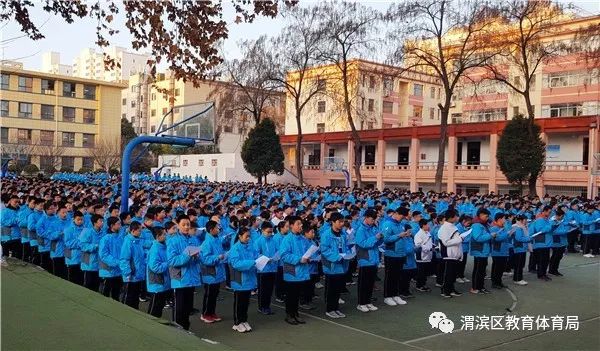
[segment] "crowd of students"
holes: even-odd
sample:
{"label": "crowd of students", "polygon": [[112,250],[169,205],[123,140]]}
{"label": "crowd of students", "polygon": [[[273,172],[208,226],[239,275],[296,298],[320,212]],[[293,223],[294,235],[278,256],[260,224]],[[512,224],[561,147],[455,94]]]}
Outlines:
{"label": "crowd of students", "polygon": [[[528,255],[528,270],[544,281],[551,281],[549,275],[560,276],[560,262],[565,252],[582,252],[585,258],[598,254],[600,241],[600,200],[549,196],[530,198],[511,195],[477,194],[466,196],[454,194],[417,193],[395,190],[358,190],[354,189],[182,181],[159,182],[139,175],[133,182],[129,199],[120,199],[118,179],[63,175],[52,180],[24,178],[4,179],[2,184],[1,235],[3,253],[37,265],[56,275],[136,308],[149,297],[148,313],[161,318],[165,307],[172,307],[172,321],[188,331],[190,327],[190,317],[194,312],[194,292],[203,287],[201,320],[207,324],[222,321],[217,312],[218,295],[223,288],[234,291],[233,330],[244,333],[252,330],[248,320],[250,297],[256,293],[258,312],[272,316],[271,301],[285,302],[285,321],[292,325],[305,324],[298,309],[314,309],[315,288],[324,287],[325,315],[333,319],[344,318],[342,294],[352,285],[357,285],[358,311],[366,313],[377,311],[373,294],[376,281],[383,280],[383,303],[389,306],[405,305],[412,296],[411,280],[419,293],[430,293],[434,283],[445,299],[461,296],[456,284],[471,283],[470,294],[489,294],[485,279],[489,271],[492,288],[505,288],[503,276],[510,274],[515,285],[527,285],[523,273]],[[465,269],[469,255],[473,261],[473,273],[467,276]],[[120,201],[129,201],[129,212],[120,213]],[[487,269],[491,257],[491,270]]]}

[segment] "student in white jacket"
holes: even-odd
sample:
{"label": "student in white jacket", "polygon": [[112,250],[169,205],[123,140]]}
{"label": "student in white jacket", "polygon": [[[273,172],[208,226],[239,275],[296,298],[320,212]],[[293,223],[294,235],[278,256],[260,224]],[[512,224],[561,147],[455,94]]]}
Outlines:
{"label": "student in white jacket", "polygon": [[454,209],[448,209],[445,214],[446,220],[438,232],[438,236],[440,244],[440,250],[442,258],[444,262],[444,273],[441,296],[446,298],[450,298],[454,296],[459,296],[462,294],[455,290],[454,286],[458,265],[462,259],[462,238],[455,224],[458,219],[458,215]]}
{"label": "student in white jacket", "polygon": [[428,292],[432,290],[426,286],[428,272],[430,271],[430,267],[433,254],[433,240],[430,233],[430,227],[428,221],[422,218],[419,222],[420,229],[415,236],[414,241],[417,267],[416,286],[416,290],[422,292]]}

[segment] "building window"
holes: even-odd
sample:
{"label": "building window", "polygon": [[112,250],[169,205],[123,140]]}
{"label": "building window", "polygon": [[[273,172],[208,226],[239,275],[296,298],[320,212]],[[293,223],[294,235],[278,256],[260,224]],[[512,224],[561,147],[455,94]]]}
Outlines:
{"label": "building window", "polygon": [[70,156],[63,156],[62,159],[62,163],[61,168],[64,169],[72,171],[74,170],[74,157]]}
{"label": "building window", "polygon": [[156,129],[156,128],[153,124],[151,127],[151,133],[155,133]]}
{"label": "building window", "polygon": [[82,157],[82,168],[91,169],[93,170],[94,168],[94,161],[92,157]]}
{"label": "building window", "polygon": [[226,133],[232,133],[233,131],[233,127],[230,125],[225,125],[224,128],[223,132],[224,131]]}
{"label": "building window", "polygon": [[387,77],[383,80],[383,85],[386,95],[389,95],[394,89],[394,82],[393,78]]}
{"label": "building window", "polygon": [[63,82],[63,96],[68,97],[75,97],[76,91],[76,85],[75,83],[67,82]]}
{"label": "building window", "polygon": [[75,133],[71,132],[62,132],[62,146],[73,147],[75,144]]}
{"label": "building window", "polygon": [[326,110],[326,102],[324,101],[319,101],[318,104],[318,113],[324,113]]}
{"label": "building window", "polygon": [[519,106],[513,106],[513,117],[517,116],[518,114],[519,116]]}
{"label": "building window", "polygon": [[167,108],[163,108],[162,110],[162,114],[163,116],[167,114],[167,110],[169,110]]}
{"label": "building window", "polygon": [[462,123],[462,114],[460,113],[453,113],[451,116],[452,120],[452,124],[458,124]]}
{"label": "building window", "polygon": [[211,162],[212,167],[213,166],[217,166],[217,159],[212,159]]}
{"label": "building window", "polygon": [[128,99],[124,98],[122,100],[122,106],[126,106],[127,100]]}
{"label": "building window", "polygon": [[486,122],[491,121],[506,120],[507,113],[507,109],[493,109],[489,110],[476,111],[470,114],[470,122]]}
{"label": "building window", "polygon": [[41,130],[40,133],[40,144],[42,145],[49,146],[54,144],[54,131]]}
{"label": "building window", "polygon": [[536,88],[536,76],[534,73],[532,76],[531,74],[530,85],[530,90],[534,91]]}
{"label": "building window", "polygon": [[95,146],[95,135],[93,134],[84,133],[83,136],[83,147],[91,148]]}
{"label": "building window", "polygon": [[325,131],[325,124],[323,123],[317,123],[317,133],[324,133]]}
{"label": "building window", "polygon": [[393,113],[393,102],[387,101],[383,101],[383,113]]}
{"label": "building window", "polygon": [[189,160],[185,159],[183,161],[183,166],[188,166],[188,161]]}
{"label": "building window", "polygon": [[95,119],[95,110],[89,109],[84,109],[83,112],[83,122],[87,124],[95,124],[96,120]]}
{"label": "building window", "polygon": [[28,129],[18,129],[17,132],[17,140],[19,144],[31,144],[32,134],[32,130]]}
{"label": "building window", "polygon": [[134,100],[132,100],[130,106],[132,107],[130,108],[135,108],[136,106],[136,101]]}
{"label": "building window", "polygon": [[42,79],[41,81],[41,85],[42,93],[47,94],[52,94],[54,93],[54,89],[55,81],[53,80],[46,79]]}
{"label": "building window", "polygon": [[4,90],[9,90],[10,75],[2,73],[1,76],[1,84],[0,88]]}
{"label": "building window", "polygon": [[0,116],[2,117],[6,117],[9,116],[9,101],[5,100],[1,100]]}
{"label": "building window", "polygon": [[374,99],[369,99],[368,102],[368,110],[369,112],[373,112],[374,110]]}
{"label": "building window", "polygon": [[365,108],[365,98],[363,97],[361,97],[361,110],[363,110],[364,112]]}
{"label": "building window", "polygon": [[369,76],[369,89],[375,89],[376,84],[376,80],[375,76]]}
{"label": "building window", "polygon": [[53,105],[41,105],[41,119],[46,120],[54,120],[54,109],[55,109]]}
{"label": "building window", "polygon": [[0,130],[1,130],[1,136],[0,141],[3,143],[8,143],[9,141],[9,129],[4,127],[3,126]]}
{"label": "building window", "polygon": [[28,92],[32,92],[32,88],[33,78],[29,77],[25,77],[19,76],[19,80],[18,78],[19,84],[18,89],[19,91]]}
{"label": "building window", "polygon": [[544,111],[543,115],[547,117],[567,117],[582,116],[582,104],[556,104],[552,105],[545,109],[549,112]]}
{"label": "building window", "polygon": [[156,115],[156,111],[157,110],[153,109],[151,111],[151,117],[155,117]]}
{"label": "building window", "polygon": [[433,108],[429,108],[429,117],[432,121],[435,117],[435,109]]}
{"label": "building window", "polygon": [[32,104],[30,103],[26,103],[20,102],[19,105],[19,111],[18,116],[24,118],[31,118],[32,116]]}
{"label": "building window", "polygon": [[374,129],[374,123],[372,122],[367,122],[367,129],[369,130]]}
{"label": "building window", "polygon": [[199,159],[198,162],[198,166],[200,166],[200,167],[204,166],[204,161],[203,159]]}
{"label": "building window", "polygon": [[122,115],[122,119],[126,119],[126,115],[124,112]]}
{"label": "building window", "polygon": [[157,94],[153,93],[151,95],[151,100],[154,101],[156,100],[156,95]]}
{"label": "building window", "polygon": [[178,89],[175,89],[175,94],[176,98],[178,96],[180,96],[180,89],[176,88]]}
{"label": "building window", "polygon": [[324,79],[318,79],[317,82],[317,86],[318,90],[323,91],[327,90],[326,89],[326,80]]}
{"label": "building window", "polygon": [[420,156],[420,160],[426,160],[426,154],[425,153],[421,153]]}
{"label": "building window", "polygon": [[430,90],[430,98],[434,99],[435,97],[435,89],[436,91],[435,87],[431,87]]}
{"label": "building window", "polygon": [[71,107],[64,107],[62,108],[63,112],[63,116],[62,120],[66,122],[75,122],[75,108]]}
{"label": "building window", "polygon": [[422,106],[413,106],[413,117],[416,118],[422,118]]}
{"label": "building window", "polygon": [[136,86],[134,85],[130,87],[132,88],[129,90],[133,93],[137,92],[136,91]]}
{"label": "building window", "polygon": [[415,96],[422,97],[423,95],[423,85],[421,84],[413,84],[413,95]]}

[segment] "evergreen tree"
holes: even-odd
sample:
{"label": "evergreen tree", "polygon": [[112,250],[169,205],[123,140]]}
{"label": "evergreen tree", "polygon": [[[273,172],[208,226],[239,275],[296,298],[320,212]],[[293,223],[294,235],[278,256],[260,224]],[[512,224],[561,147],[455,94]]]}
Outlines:
{"label": "evergreen tree", "polygon": [[521,193],[522,193],[524,183],[531,179],[536,179],[543,173],[545,158],[545,144],[541,138],[541,128],[535,123],[532,128],[533,134],[531,135],[528,130],[529,124],[529,120],[521,115],[519,115],[510,120],[506,125],[499,140],[496,156],[499,167],[507,179],[511,184],[518,185]]}
{"label": "evergreen tree", "polygon": [[248,137],[245,141],[242,148],[241,155],[246,171],[257,178],[259,183],[262,183],[263,177],[266,183],[266,176],[271,173],[275,173],[279,175],[283,174],[284,168],[284,157],[279,138],[276,132],[275,124],[269,119],[265,118],[256,126],[250,130]]}

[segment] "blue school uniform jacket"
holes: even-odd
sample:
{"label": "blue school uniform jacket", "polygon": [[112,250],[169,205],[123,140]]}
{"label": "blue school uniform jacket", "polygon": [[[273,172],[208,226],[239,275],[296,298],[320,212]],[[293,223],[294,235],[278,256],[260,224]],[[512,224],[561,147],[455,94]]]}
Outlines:
{"label": "blue school uniform jacket", "polygon": [[415,237],[412,236],[408,237],[402,238],[402,240],[405,245],[406,260],[403,267],[404,270],[408,270],[415,269],[417,268],[416,261],[415,253],[414,238]]}
{"label": "blue school uniform jacket", "polygon": [[539,232],[543,233],[534,237],[533,238],[533,249],[544,248],[550,248],[552,245],[552,232],[558,224],[549,220],[545,218],[539,218],[530,224],[529,229],[530,237]]}
{"label": "blue school uniform jacket", "polygon": [[37,234],[37,228],[36,230],[37,223],[41,217],[44,213],[40,210],[34,210],[29,216],[27,222],[27,227],[29,232],[30,240],[30,246],[35,247],[39,246],[38,245]]}
{"label": "blue school uniform jacket", "polygon": [[301,259],[305,252],[303,243],[304,237],[300,234],[289,233],[282,240],[280,248],[280,252],[283,265],[284,280],[293,282],[302,281],[306,281],[310,279],[310,268],[308,263],[301,263]]}
{"label": "blue school uniform jacket", "polygon": [[567,236],[570,231],[574,230],[574,227],[570,225],[563,220],[558,226],[553,227],[552,236],[552,242],[551,247],[555,248],[566,247],[568,243]]}
{"label": "blue school uniform jacket", "polygon": [[[463,255],[469,252],[471,234],[470,234],[463,238],[462,245],[462,247]],[[469,230],[469,228],[464,227],[461,223],[457,223],[455,226],[461,234]]]}
{"label": "blue school uniform jacket", "polygon": [[363,223],[361,223],[357,230],[355,238],[357,247],[357,258],[359,267],[368,266],[375,266],[379,264],[379,247],[383,242],[383,238],[379,239],[375,236],[379,233],[377,226],[369,226]]}
{"label": "blue school uniform jacket", "polygon": [[492,237],[488,226],[480,223],[474,223],[472,226],[472,231],[470,235],[470,252],[472,256],[477,257],[486,257],[490,256],[491,249],[490,245]]}
{"label": "blue school uniform jacket", "polygon": [[[273,234],[267,237],[263,235],[259,235],[255,241],[253,239],[252,243],[259,256],[263,255],[272,259],[279,250],[279,246]],[[258,271],[258,273],[273,273],[277,271],[279,260],[270,260],[267,264],[262,271]]]}
{"label": "blue school uniform jacket", "polygon": [[45,252],[49,252],[51,244],[50,239],[50,233],[55,230],[59,230],[58,218],[55,214],[50,216],[45,213],[40,217],[36,226],[36,229],[38,241],[38,252],[42,253]]}
{"label": "blue school uniform jacket", "polygon": [[4,242],[21,238],[20,237],[20,230],[18,220],[18,208],[6,207],[2,209],[0,217],[1,229],[1,241]]}
{"label": "blue school uniform jacket", "polygon": [[154,241],[148,253],[147,273],[146,282],[148,292],[157,293],[169,290],[171,286],[168,265],[166,243],[162,243],[157,241]]}
{"label": "blue school uniform jacket", "polygon": [[404,227],[405,221],[397,221],[391,218],[383,224],[383,230],[382,232],[384,236],[383,239],[385,250],[384,255],[387,257],[405,257],[405,246],[400,235],[405,231]]}
{"label": "blue school uniform jacket", "polygon": [[503,227],[492,226],[489,231],[496,234],[496,237],[491,240],[491,257],[508,257],[509,255],[510,240],[509,238],[508,231]]}
{"label": "blue school uniform jacket", "polygon": [[123,243],[121,249],[119,266],[123,282],[136,282],[143,281],[146,276],[146,267],[145,254],[143,246],[143,239],[140,237],[136,237],[130,234],[129,234],[123,239]]}
{"label": "blue school uniform jacket", "polygon": [[199,260],[191,257],[184,252],[185,248],[189,246],[199,246],[197,241],[194,236],[187,236],[178,232],[167,240],[167,254],[169,265],[169,272],[171,280],[171,287],[174,289],[186,287],[193,287],[200,286],[202,282],[201,280]]}
{"label": "blue school uniform jacket", "polygon": [[348,261],[343,259],[341,255],[347,252],[347,248],[346,237],[342,231],[337,235],[330,229],[325,232],[321,238],[321,246],[320,246],[322,261],[323,272],[328,275],[337,274],[345,274],[348,268]]}
{"label": "blue school uniform jacket", "polygon": [[33,209],[29,208],[29,206],[22,206],[21,209],[18,214],[18,221],[21,237],[21,243],[29,243],[30,239],[29,236],[29,232],[27,228],[28,220],[29,215],[33,212]]}
{"label": "blue school uniform jacket", "polygon": [[[321,259],[320,252],[318,249],[316,252],[311,255],[308,262],[309,268],[309,273],[310,275],[314,275],[318,274],[318,263]],[[318,246],[318,245],[315,241],[307,239],[306,237],[303,237],[303,248],[305,252],[313,245]]]}
{"label": "blue school uniform jacket", "polygon": [[218,258],[224,253],[223,247],[218,236],[217,237],[207,234],[201,246],[200,252],[201,272],[203,283],[212,284],[220,283],[224,281],[226,276],[224,261]]}
{"label": "blue school uniform jacket", "polygon": [[54,225],[49,228],[51,228],[48,232],[48,238],[50,241],[50,257],[55,258],[64,257],[64,230],[68,227],[70,222],[68,218],[61,219],[58,217],[56,217],[56,221]]}
{"label": "blue school uniform jacket", "polygon": [[119,267],[120,261],[120,257],[123,240],[118,233],[108,233],[100,239],[99,246],[99,276],[103,278],[109,278],[121,276],[121,272]]}
{"label": "blue school uniform jacket", "polygon": [[98,262],[98,257],[99,243],[101,236],[101,229],[97,231],[93,227],[83,229],[79,237],[79,245],[81,252],[81,269],[84,271],[98,271],[99,267]]}
{"label": "blue school uniform jacket", "polygon": [[79,265],[81,262],[81,254],[79,241],[79,237],[81,233],[84,228],[83,224],[80,226],[76,226],[73,222],[64,230],[64,250],[65,262],[67,266],[75,265]]}
{"label": "blue school uniform jacket", "polygon": [[522,228],[518,226],[513,225],[511,230],[515,230],[512,238],[513,244],[513,248],[515,253],[524,253],[528,251],[528,244],[532,241],[527,230],[527,232]]}
{"label": "blue school uniform jacket", "polygon": [[231,271],[230,273],[231,279],[231,288],[235,291],[247,291],[256,289],[257,283],[255,261],[258,257],[257,253],[250,244],[244,244],[239,241],[232,246],[229,255],[229,263]]}
{"label": "blue school uniform jacket", "polygon": [[594,234],[595,228],[595,218],[594,213],[585,212],[581,214],[580,219],[581,226],[582,230],[582,235],[589,235]]}

